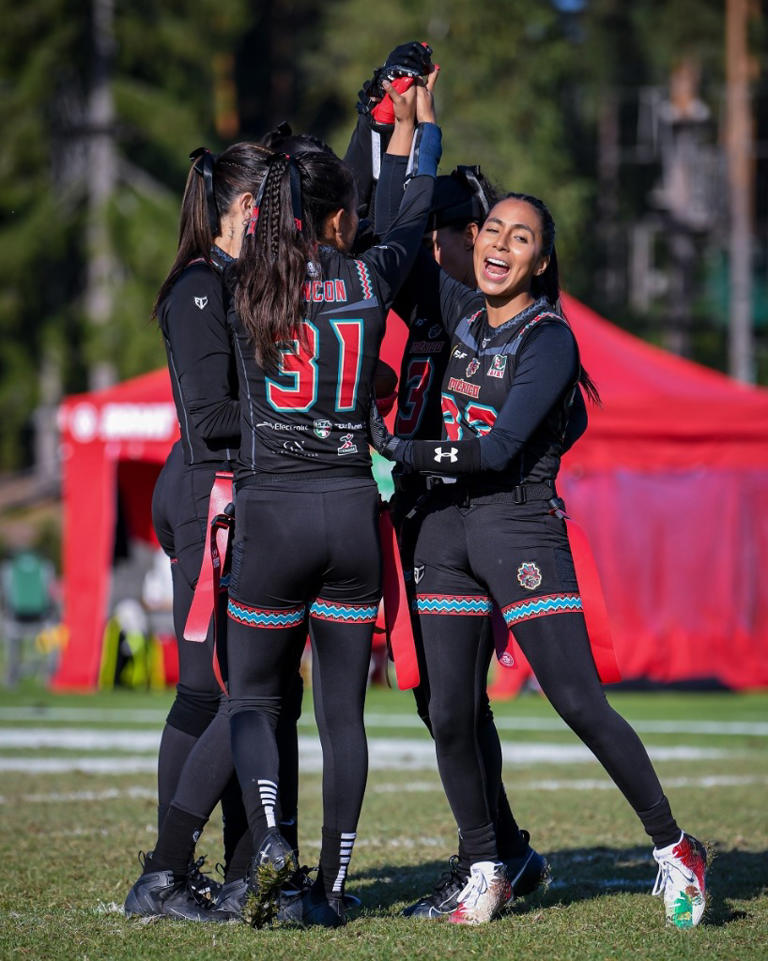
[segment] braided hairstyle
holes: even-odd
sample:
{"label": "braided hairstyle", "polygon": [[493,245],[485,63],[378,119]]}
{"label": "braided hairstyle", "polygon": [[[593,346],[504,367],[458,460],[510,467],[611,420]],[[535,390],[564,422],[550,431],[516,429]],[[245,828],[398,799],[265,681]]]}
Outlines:
{"label": "braided hairstyle", "polygon": [[[537,197],[525,193],[509,192],[503,199],[514,199],[527,203],[537,211],[540,217],[543,253],[549,260],[545,270],[532,278],[531,293],[536,298],[544,296],[558,313],[567,321],[560,299],[560,290],[559,270],[555,245],[555,222],[547,206]],[[584,367],[580,365],[579,382],[590,400],[595,404],[600,404],[600,396],[596,385]]]}
{"label": "braided hairstyle", "polygon": [[355,205],[355,187],[352,173],[344,163],[329,150],[302,150],[292,156],[275,152],[270,158],[262,194],[243,242],[239,258],[232,268],[235,287],[234,301],[236,310],[254,346],[257,360],[265,370],[276,368],[282,345],[297,340],[303,344],[304,288],[309,264],[314,261],[326,219],[340,209],[353,210]]}
{"label": "braided hairstyle", "polygon": [[196,160],[189,170],[181,207],[177,253],[169,272],[159,289],[153,308],[153,319],[157,317],[158,308],[190,261],[201,258],[210,263],[211,248],[219,231],[220,218],[226,214],[241,194],[249,192],[256,196],[265,175],[270,152],[261,145],[240,141],[230,146],[217,156],[202,148],[192,154],[190,159]]}

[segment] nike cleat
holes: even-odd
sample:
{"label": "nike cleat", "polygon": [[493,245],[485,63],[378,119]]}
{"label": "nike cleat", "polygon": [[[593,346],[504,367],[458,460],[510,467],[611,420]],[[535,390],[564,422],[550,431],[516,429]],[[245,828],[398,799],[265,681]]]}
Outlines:
{"label": "nike cleat", "polygon": [[652,891],[652,895],[663,895],[666,921],[682,929],[691,928],[701,921],[706,905],[706,878],[707,854],[704,845],[692,836],[683,833],[678,842],[661,849],[654,848],[653,855],[658,864],[658,874]]}

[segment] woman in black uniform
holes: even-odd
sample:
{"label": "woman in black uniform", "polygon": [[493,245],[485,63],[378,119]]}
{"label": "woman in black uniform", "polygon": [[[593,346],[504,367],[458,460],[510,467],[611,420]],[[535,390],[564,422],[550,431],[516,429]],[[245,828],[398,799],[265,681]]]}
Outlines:
{"label": "woman in black uniform", "polygon": [[416,590],[431,696],[429,707],[441,778],[473,868],[450,921],[473,924],[493,919],[510,897],[510,883],[500,859],[476,747],[475,724],[483,696],[490,653],[478,642],[481,622],[495,600],[554,708],[592,750],[632,806],[652,840],[659,871],[653,893],[664,893],[666,919],[680,928],[697,925],[704,911],[706,854],[702,844],[679,829],[643,745],[631,727],[607,704],[592,657],[562,511],[555,485],[573,397],[580,381],[589,394],[595,389],[581,367],[576,342],[559,309],[559,285],[552,216],[540,200],[513,193],[495,205],[475,237],[474,264],[479,291],[470,290],[438,270],[420,265],[420,281],[438,290],[443,324],[451,336],[451,350],[442,388],[443,438],[440,442],[386,437],[380,420],[372,429],[377,449],[410,469],[431,475],[432,498],[413,553]]}
{"label": "woman in black uniform", "polygon": [[[451,337],[441,323],[439,296],[419,282],[419,262],[430,255],[449,276],[475,288],[473,249],[476,231],[497,199],[496,192],[477,166],[458,166],[451,174],[437,177],[427,233],[415,269],[399,293],[393,308],[410,328],[401,367],[395,433],[402,438],[439,438],[442,426],[441,393],[443,374],[450,359]],[[502,752],[490,704],[484,692],[479,712],[477,738],[490,814],[496,830],[499,857],[505,864],[515,897],[522,897],[536,889],[547,876],[547,861],[530,846],[529,832],[520,829],[512,812],[501,777]],[[426,478],[418,473],[396,470],[393,476],[396,492],[391,503],[409,598],[414,605],[413,553],[427,498]],[[450,858],[448,871],[439,879],[432,892],[407,907],[403,912],[407,917],[437,919],[452,912],[469,877],[470,864],[460,837],[458,855]],[[424,661],[418,613],[413,605],[410,613],[422,681],[414,691],[418,714],[429,730],[429,679]],[[381,190],[384,198],[397,194],[396,185],[403,181],[403,158],[384,157],[381,166]],[[382,232],[391,213],[384,202],[377,207],[376,230]],[[484,618],[480,646],[491,650],[492,642],[490,618]]]}
{"label": "woman in black uniform", "polygon": [[[353,174],[336,156],[318,152],[274,155],[236,269],[233,321],[240,386],[241,444],[236,478],[237,518],[229,602],[228,649],[233,751],[255,850],[246,914],[258,925],[275,913],[274,894],[292,867],[292,852],[278,828],[283,793],[274,733],[282,708],[280,676],[293,670],[306,638],[302,624],[309,610],[316,715],[323,749],[323,825],[319,875],[312,890],[296,900],[294,919],[303,923],[340,924],[343,920],[343,894],[368,770],[363,711],[373,629],[380,597],[380,562],[376,521],[377,491],[371,472],[367,433],[370,393],[388,308],[418,249],[429,209],[440,146],[440,130],[430,122],[418,127],[415,169],[403,196],[399,214],[383,241],[355,259],[347,254],[358,228]],[[407,155],[411,147],[417,89],[396,97],[398,120],[388,150]],[[418,95],[432,98],[423,86]]]}
{"label": "woman in black uniform", "polygon": [[[158,840],[126,902],[126,913],[146,916],[160,914],[197,920],[217,920],[208,909],[212,896],[225,903],[231,888],[242,887],[251,854],[248,831],[230,749],[229,716],[212,665],[212,631],[204,644],[184,640],[185,626],[201,566],[212,484],[218,470],[227,470],[239,444],[240,417],[236,379],[226,318],[223,271],[237,256],[254,199],[266,172],[268,151],[257,145],[241,143],[230,146],[217,158],[205,149],[195,151],[182,204],[179,245],[174,263],[159,292],[154,311],[164,336],[181,438],[173,448],[157,482],[153,498],[153,520],[158,539],[172,562],[174,624],[179,653],[179,679],[176,696],[163,731],[158,762]],[[197,837],[220,797],[224,813],[225,881],[222,890],[199,874],[192,858]],[[291,679],[292,710],[286,710],[281,731],[281,754],[286,774],[289,813],[296,809],[297,762],[296,723],[301,701],[301,681],[298,675]]]}

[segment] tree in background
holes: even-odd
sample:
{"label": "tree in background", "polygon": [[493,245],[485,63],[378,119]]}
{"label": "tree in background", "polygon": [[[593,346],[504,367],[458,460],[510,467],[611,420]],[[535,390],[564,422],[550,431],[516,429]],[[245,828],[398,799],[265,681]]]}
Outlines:
{"label": "tree in background", "polygon": [[[204,141],[215,147],[234,132],[226,94],[235,42],[243,30],[245,3],[235,0],[223,6],[210,0],[178,0],[160,5],[148,0],[74,0],[39,0],[25,5],[0,0],[4,29],[0,38],[0,117],[5,135],[0,166],[0,257],[4,279],[0,301],[0,467],[12,468],[31,463],[31,413],[40,402],[54,406],[62,393],[83,390],[99,379],[94,373],[106,360],[119,378],[159,366],[163,361],[162,342],[149,318],[154,297],[175,250],[180,195],[188,168],[187,152]],[[93,194],[93,143],[99,139],[114,159],[114,172],[107,172],[107,190]],[[94,308],[85,292],[100,287],[108,293],[108,310],[99,325],[88,322]],[[112,109],[101,113],[93,108],[93,89],[99,83],[108,90]],[[99,16],[103,49],[95,51],[94,29]],[[93,258],[101,258],[101,273],[93,283]]]}

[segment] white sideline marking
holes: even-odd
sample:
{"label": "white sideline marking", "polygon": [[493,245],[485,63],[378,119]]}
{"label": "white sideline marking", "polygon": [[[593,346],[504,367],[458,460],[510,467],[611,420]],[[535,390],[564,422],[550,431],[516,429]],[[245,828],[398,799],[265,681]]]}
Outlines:
{"label": "white sideline marking", "polygon": [[[27,794],[16,800],[0,795],[0,805],[11,803],[62,803],[101,802],[125,798],[154,800],[157,796],[154,789],[133,786],[125,789],[108,789],[101,791],[59,792]],[[697,788],[701,789],[757,785],[768,785],[768,777],[746,776],[705,776],[697,778],[673,778],[664,780],[664,788]],[[607,776],[605,780],[588,779],[527,781],[513,784],[514,791],[560,791],[564,790],[585,791],[615,788]],[[381,784],[368,787],[368,793],[381,794],[412,792],[434,792],[442,794],[442,787],[438,779],[433,782],[413,782],[408,785]],[[441,843],[441,839],[418,838],[419,842],[432,846]],[[372,840],[365,843],[393,843],[390,838],[377,841]],[[356,846],[364,842],[358,839]],[[409,844],[414,841],[403,841]]]}
{"label": "white sideline marking", "polygon": [[[110,722],[163,725],[168,710],[146,709],[112,709],[68,707],[41,707],[21,706],[14,708],[0,708],[0,721],[93,722],[97,723]],[[641,733],[654,733],[768,737],[768,722],[676,720],[633,720],[628,718],[634,729]],[[509,717],[497,716],[494,721],[498,730],[555,731],[567,731],[567,726],[557,717]],[[414,712],[408,714],[367,712],[365,717],[368,727],[422,729],[424,725]],[[301,728],[315,727],[311,715],[307,712],[298,723]]]}
{"label": "white sideline marking", "polygon": [[[0,748],[53,749],[96,751],[155,752],[159,749],[160,731],[104,730],[72,728],[38,728],[0,729]],[[389,769],[410,770],[433,769],[436,765],[434,742],[426,739],[386,738],[370,737],[369,742],[369,764],[372,769]],[[585,762],[596,763],[594,756],[584,745],[537,742],[522,742],[502,745],[503,762],[510,765],[580,763]],[[648,747],[649,756],[655,761],[717,759],[736,756],[731,752],[721,749],[676,745]],[[300,761],[304,771],[323,770],[319,740],[315,737],[299,737]],[[93,758],[93,764],[114,764],[119,769],[140,759]],[[0,758],[0,766],[26,762],[24,758]],[[66,763],[66,759],[47,759],[52,763]],[[7,768],[5,770],[24,770],[23,766]],[[55,770],[66,770],[65,766]]]}

